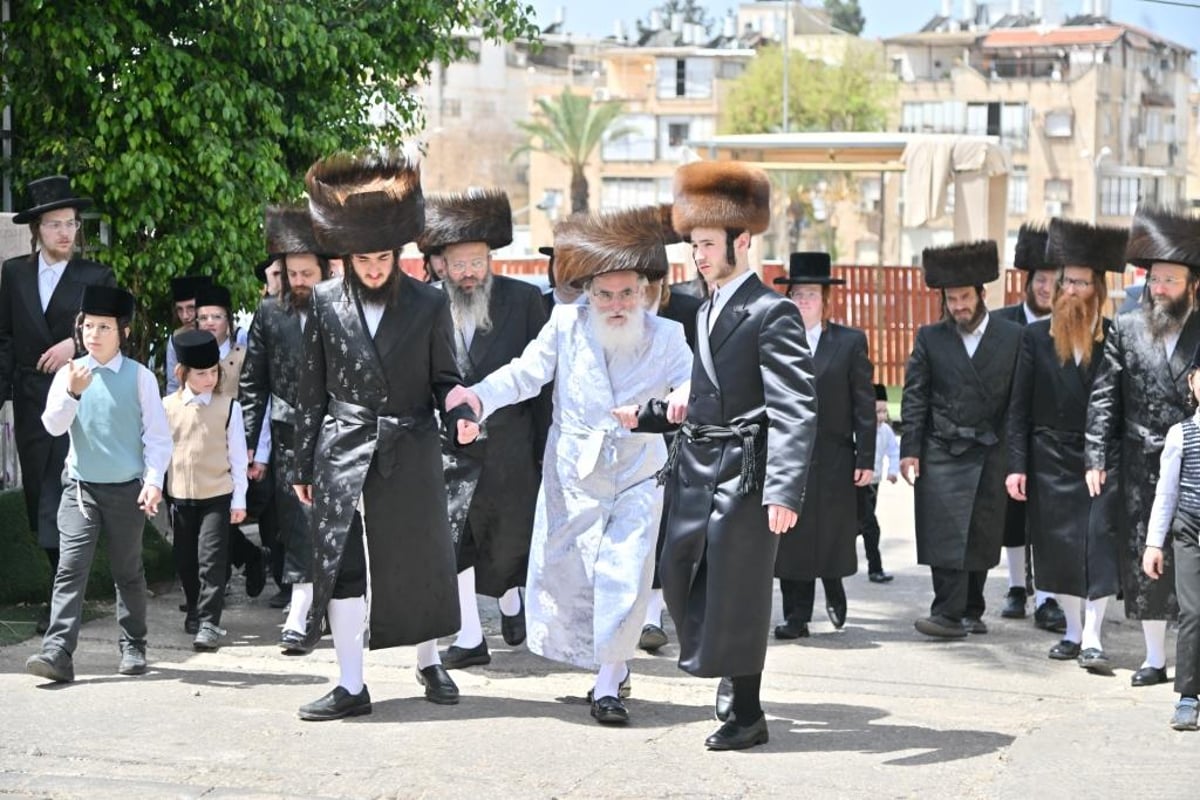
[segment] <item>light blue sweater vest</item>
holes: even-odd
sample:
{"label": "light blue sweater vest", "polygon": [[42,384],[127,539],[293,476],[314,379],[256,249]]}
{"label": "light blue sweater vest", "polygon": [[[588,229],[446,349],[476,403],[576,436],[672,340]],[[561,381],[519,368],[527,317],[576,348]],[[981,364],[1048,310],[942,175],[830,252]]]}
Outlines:
{"label": "light blue sweater vest", "polygon": [[86,482],[108,484],[122,483],[141,478],[145,468],[143,455],[141,407],[138,394],[138,363],[124,357],[120,370],[116,373],[106,368],[94,368],[92,382],[82,394],[70,432],[74,461],[68,466],[71,478]]}

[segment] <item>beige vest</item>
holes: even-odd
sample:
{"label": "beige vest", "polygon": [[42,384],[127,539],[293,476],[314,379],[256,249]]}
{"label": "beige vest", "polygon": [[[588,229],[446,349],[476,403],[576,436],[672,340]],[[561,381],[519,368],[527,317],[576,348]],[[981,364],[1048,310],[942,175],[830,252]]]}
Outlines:
{"label": "beige vest", "polygon": [[227,437],[227,426],[234,397],[230,395],[214,394],[209,404],[185,403],[182,389],[167,396],[163,401],[173,440],[173,452],[168,474],[168,490],[171,497],[183,500],[203,500],[232,494],[233,486]]}
{"label": "beige vest", "polygon": [[221,372],[221,379],[215,392],[226,397],[237,399],[239,392],[240,373],[245,357],[245,347],[235,344],[230,350],[227,356],[220,362]]}

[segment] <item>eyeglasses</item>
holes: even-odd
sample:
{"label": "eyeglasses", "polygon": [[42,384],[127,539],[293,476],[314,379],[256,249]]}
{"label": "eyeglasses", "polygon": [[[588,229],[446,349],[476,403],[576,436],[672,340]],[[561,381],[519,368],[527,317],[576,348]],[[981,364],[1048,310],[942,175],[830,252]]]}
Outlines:
{"label": "eyeglasses", "polygon": [[476,259],[469,262],[463,261],[448,262],[446,268],[449,273],[457,275],[462,274],[469,270],[473,272],[482,272],[487,266],[487,259]]}
{"label": "eyeglasses", "polygon": [[1058,282],[1059,286],[1063,288],[1084,289],[1090,288],[1094,285],[1094,281],[1083,279],[1077,279],[1062,277]]}
{"label": "eyeglasses", "polygon": [[205,314],[197,315],[196,320],[201,323],[206,322],[221,322],[226,320],[227,318],[225,314],[216,313],[212,314]]}
{"label": "eyeglasses", "polygon": [[1172,288],[1186,282],[1181,279],[1173,277],[1169,277],[1151,276],[1146,280],[1146,284],[1150,286],[1163,286]]}
{"label": "eyeglasses", "polygon": [[74,219],[72,220],[59,220],[40,223],[39,227],[47,230],[53,232],[65,231],[74,232],[82,226],[82,221]]}
{"label": "eyeglasses", "polygon": [[822,298],[822,293],[820,290],[806,289],[798,289],[790,292],[789,295],[792,299],[803,300],[814,300]]}
{"label": "eyeglasses", "polygon": [[602,304],[607,305],[616,301],[624,304],[630,302],[638,295],[639,291],[635,289],[626,289],[616,293],[606,290],[592,290],[591,295],[595,300]]}
{"label": "eyeglasses", "polygon": [[80,326],[80,330],[85,334],[92,333],[97,333],[102,335],[106,335],[117,330],[114,325],[106,323],[84,323]]}

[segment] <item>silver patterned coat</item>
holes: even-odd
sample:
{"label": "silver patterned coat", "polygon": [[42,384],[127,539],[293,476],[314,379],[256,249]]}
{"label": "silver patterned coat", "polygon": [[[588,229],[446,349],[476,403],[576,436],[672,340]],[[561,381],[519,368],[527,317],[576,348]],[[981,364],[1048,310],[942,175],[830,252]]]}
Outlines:
{"label": "silver patterned coat", "polygon": [[539,335],[518,358],[473,387],[481,399],[485,416],[504,406],[536,397],[543,386],[554,380],[553,411],[531,545],[526,590],[527,646],[536,654],[585,669],[630,658],[635,651],[649,597],[663,494],[654,477],[665,461],[666,451],[662,436],[624,431],[610,412],[618,406],[646,403],[689,381],[693,361],[680,324],[647,315],[645,337],[635,357],[606,365],[605,355],[589,325],[590,306],[559,305]]}

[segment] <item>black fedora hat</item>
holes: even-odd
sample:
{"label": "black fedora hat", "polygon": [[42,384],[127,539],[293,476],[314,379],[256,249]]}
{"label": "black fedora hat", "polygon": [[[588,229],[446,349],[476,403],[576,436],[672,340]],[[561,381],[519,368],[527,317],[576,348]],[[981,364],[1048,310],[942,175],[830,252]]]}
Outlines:
{"label": "black fedora hat", "polygon": [[889,398],[888,397],[887,387],[882,384],[874,384],[874,388],[876,401],[883,402],[888,402]]}
{"label": "black fedora hat", "polygon": [[831,259],[828,253],[822,252],[797,252],[790,255],[788,276],[774,279],[774,284],[785,284],[789,286],[805,284],[828,285],[845,284],[845,279],[831,277]]}
{"label": "black fedora hat", "polygon": [[195,299],[200,289],[205,286],[211,285],[212,281],[211,277],[207,275],[189,275],[171,278],[170,283],[173,301],[177,303]]}
{"label": "black fedora hat", "polygon": [[195,369],[207,369],[218,364],[220,360],[220,349],[214,336],[211,332],[195,329],[180,332],[173,337],[173,343],[178,360],[181,365]]}
{"label": "black fedora hat", "polygon": [[46,212],[62,208],[73,208],[80,210],[92,206],[92,199],[76,196],[72,190],[69,178],[61,175],[38,178],[26,185],[32,206],[16,214],[13,218],[14,224],[25,224],[33,222]]}
{"label": "black fedora hat", "polygon": [[114,317],[119,319],[132,317],[136,304],[134,296],[126,290],[115,287],[99,285],[85,285],[83,290],[80,309],[81,313],[99,316]]}
{"label": "black fedora hat", "polygon": [[199,287],[195,297],[196,309],[207,306],[223,307],[232,317],[232,301],[230,292],[227,288],[214,284]]}

